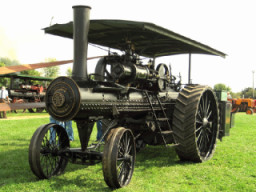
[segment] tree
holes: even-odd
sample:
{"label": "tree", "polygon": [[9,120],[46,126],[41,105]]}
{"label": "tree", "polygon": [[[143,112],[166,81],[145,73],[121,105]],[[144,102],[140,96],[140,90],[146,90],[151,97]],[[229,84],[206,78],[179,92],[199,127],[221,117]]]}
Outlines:
{"label": "tree", "polygon": [[[43,68],[43,72],[45,77],[53,78],[57,78],[55,77],[59,76],[59,66],[55,66],[51,67]],[[44,62],[52,62],[57,60],[54,58],[48,58],[44,60],[46,61]]]}
{"label": "tree", "polygon": [[[251,88],[244,88],[246,89],[242,90],[242,93],[241,93],[244,98],[253,98],[253,89]],[[255,90],[254,93],[256,92]]]}
{"label": "tree", "polygon": [[[13,60],[6,57],[1,57],[0,60],[0,67],[9,66],[21,65],[19,64],[21,63],[17,60]],[[10,79],[8,78],[1,77],[0,80],[0,86],[7,86],[7,88],[10,84]]]}
{"label": "tree", "polygon": [[234,93],[232,92],[230,93],[233,99],[234,98],[241,98],[241,92]]}
{"label": "tree", "polygon": [[[0,77],[0,87],[9,85],[9,79],[8,78]],[[4,63],[0,61],[0,67],[5,67],[5,63]]]}
{"label": "tree", "polygon": [[69,67],[66,72],[66,75],[69,77],[73,76],[72,75],[72,69]]}
{"label": "tree", "polygon": [[220,83],[219,84],[215,84],[214,87],[214,91],[226,91],[230,92],[231,90],[232,89],[224,84]]}
{"label": "tree", "polygon": [[0,63],[4,63],[6,67],[7,66],[11,66],[20,65],[20,62],[17,60],[12,60],[6,57],[2,58],[0,58]]}
{"label": "tree", "polygon": [[27,70],[25,71],[21,71],[20,74],[23,75],[36,76],[41,76],[41,73],[39,71],[33,70]]}
{"label": "tree", "polygon": [[215,84],[214,87],[214,91],[225,91],[230,92],[232,98],[240,98],[241,96],[241,92],[236,93],[232,92],[230,87],[225,85],[226,84],[218,83],[220,84]]}
{"label": "tree", "polygon": [[[25,71],[21,71],[20,73],[21,75],[36,76],[41,76],[41,73],[39,71],[33,70],[27,70]],[[31,80],[31,83],[34,84],[41,84],[41,82],[36,80]]]}

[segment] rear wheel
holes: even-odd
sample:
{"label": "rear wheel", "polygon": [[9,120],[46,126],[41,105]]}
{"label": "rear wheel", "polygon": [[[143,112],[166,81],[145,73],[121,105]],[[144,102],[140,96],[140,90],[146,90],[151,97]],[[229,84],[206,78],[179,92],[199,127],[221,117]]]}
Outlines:
{"label": "rear wheel", "polygon": [[58,175],[62,174],[64,171],[68,162],[67,158],[63,156],[60,156],[59,152],[64,149],[69,148],[69,140],[66,132],[64,128],[56,124],[46,124],[38,128],[32,137],[29,148],[29,161],[30,167],[32,171],[38,178],[42,179],[46,179],[52,177],[50,176]]}
{"label": "rear wheel", "polygon": [[246,112],[246,114],[253,115],[254,111],[252,110],[254,109],[248,108]]}
{"label": "rear wheel", "polygon": [[103,157],[103,173],[105,181],[108,186],[113,189],[120,188],[129,184],[133,173],[135,161],[136,152],[135,146],[134,137],[131,131],[127,129],[120,127],[121,128],[112,129],[107,138],[105,142]]}
{"label": "rear wheel", "polygon": [[183,89],[180,93],[176,102],[173,118],[173,128],[175,141],[179,144],[176,148],[176,152],[181,160],[187,160],[197,162],[202,162],[207,160],[211,158],[214,152],[216,145],[219,130],[218,113],[218,109],[217,100],[215,95],[210,87],[196,85],[198,86],[188,86]]}

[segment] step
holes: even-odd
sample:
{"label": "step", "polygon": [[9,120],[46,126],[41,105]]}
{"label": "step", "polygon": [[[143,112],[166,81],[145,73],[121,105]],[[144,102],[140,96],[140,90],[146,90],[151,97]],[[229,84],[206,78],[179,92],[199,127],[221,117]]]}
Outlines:
{"label": "step", "polygon": [[167,130],[165,131],[161,131],[161,133],[159,132],[157,133],[162,134],[172,134],[173,132],[174,131]]}
{"label": "step", "polygon": [[170,119],[166,118],[157,118],[158,121],[168,121]]}
{"label": "step", "polygon": [[178,146],[180,144],[170,144],[166,145],[166,148],[170,148]]}

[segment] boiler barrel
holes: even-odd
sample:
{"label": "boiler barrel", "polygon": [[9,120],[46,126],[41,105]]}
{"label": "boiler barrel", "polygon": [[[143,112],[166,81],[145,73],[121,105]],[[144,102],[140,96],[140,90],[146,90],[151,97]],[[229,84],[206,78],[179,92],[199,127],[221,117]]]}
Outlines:
{"label": "boiler barrel", "polygon": [[100,116],[107,117],[112,116],[114,112],[137,113],[149,111],[150,107],[146,98],[145,98],[143,93],[137,92],[133,92],[129,93],[127,97],[121,98],[118,97],[118,94],[109,92],[95,92],[95,88],[88,88],[88,86],[80,87],[73,79],[66,77],[59,77],[54,80],[49,86],[47,90],[46,97],[46,107],[50,115],[56,119],[62,121],[91,118]]}
{"label": "boiler barrel", "polygon": [[[66,77],[59,77],[52,81],[47,90],[45,100],[46,104],[46,108],[50,115],[56,119],[62,121],[84,119],[110,118],[116,115],[124,115],[132,117],[133,116],[142,115],[152,111],[151,107],[146,96],[144,92],[130,90],[126,94],[118,92],[112,91],[111,87],[98,87],[98,85],[88,83],[83,83],[79,85],[73,79]],[[158,95],[163,102],[162,104],[164,108],[169,108],[173,105],[173,101],[177,98],[179,92],[163,92]],[[155,96],[149,95],[150,101],[155,110],[161,110],[158,102]]]}

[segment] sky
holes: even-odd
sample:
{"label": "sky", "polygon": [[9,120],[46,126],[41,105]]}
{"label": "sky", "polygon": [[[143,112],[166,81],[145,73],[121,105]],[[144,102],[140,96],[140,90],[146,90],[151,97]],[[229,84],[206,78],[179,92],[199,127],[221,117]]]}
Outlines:
{"label": "sky", "polygon": [[[192,82],[205,85],[213,86],[218,83],[223,83],[231,88],[233,92],[238,92],[245,88],[253,86],[253,75],[252,71],[256,69],[255,53],[256,49],[256,32],[255,21],[256,17],[255,4],[255,0],[160,0],[156,1],[142,0],[131,0],[127,1],[113,0],[40,0],[36,1],[28,0],[9,0],[7,1],[0,1],[0,57],[7,57],[18,60],[23,64],[29,64],[41,62],[48,58],[55,58],[58,60],[66,60],[73,59],[73,44],[72,40],[46,34],[42,29],[56,23],[66,23],[73,20],[72,5],[88,5],[92,7],[90,17],[92,19],[119,19],[150,22],[163,27],[216,49],[227,54],[226,58],[215,56],[192,54]],[[187,83],[188,75],[188,55],[173,56],[158,58],[155,63],[162,63],[171,64],[174,75],[181,74],[183,83]],[[88,57],[95,56],[104,55],[107,53],[94,47],[89,46]],[[96,61],[89,61],[88,66],[89,72],[93,72]],[[61,67],[62,74],[65,74],[66,70],[70,65],[66,65]]]}

